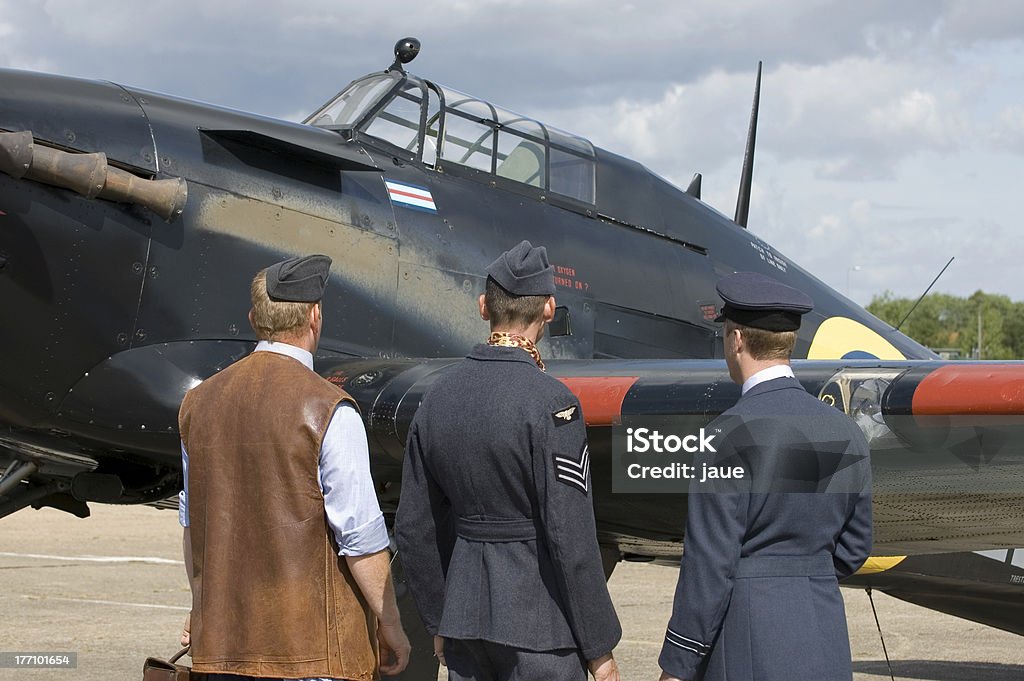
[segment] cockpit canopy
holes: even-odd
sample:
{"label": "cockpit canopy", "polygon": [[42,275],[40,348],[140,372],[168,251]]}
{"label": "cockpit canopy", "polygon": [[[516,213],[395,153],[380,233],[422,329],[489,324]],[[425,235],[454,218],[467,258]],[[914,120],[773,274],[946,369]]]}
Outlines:
{"label": "cockpit canopy", "polygon": [[431,167],[449,170],[468,170],[471,175],[484,178],[497,178],[536,188],[552,195],[591,205],[595,203],[595,151],[589,141],[492,105],[486,102],[408,74],[393,71],[367,76],[355,81],[331,101],[307,119],[304,123],[347,133],[392,147],[401,155]]}

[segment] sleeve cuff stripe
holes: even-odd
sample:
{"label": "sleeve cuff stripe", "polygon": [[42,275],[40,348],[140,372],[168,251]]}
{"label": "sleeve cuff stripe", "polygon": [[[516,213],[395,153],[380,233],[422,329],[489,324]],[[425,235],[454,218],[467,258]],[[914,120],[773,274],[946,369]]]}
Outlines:
{"label": "sleeve cuff stripe", "polygon": [[671,644],[677,647],[688,650],[699,656],[705,655],[705,653],[700,651],[695,648],[679,643],[675,641],[670,638],[666,637],[666,642]]}
{"label": "sleeve cuff stripe", "polygon": [[666,640],[682,647],[686,647],[692,650],[694,649],[689,645],[695,646],[704,652],[693,651],[699,654],[705,654],[710,647],[707,645],[693,639],[681,635],[668,628],[666,636]]}

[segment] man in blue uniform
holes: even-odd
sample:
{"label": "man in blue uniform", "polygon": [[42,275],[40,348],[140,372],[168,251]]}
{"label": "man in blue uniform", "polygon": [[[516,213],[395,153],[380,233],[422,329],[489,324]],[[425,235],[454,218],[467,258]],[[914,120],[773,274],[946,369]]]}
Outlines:
{"label": "man in blue uniform", "polygon": [[813,309],[808,296],[765,275],[742,272],[723,278],[716,287],[725,304],[718,321],[724,321],[725,355],[731,378],[742,386],[742,398],[709,427],[723,430],[716,440],[717,452],[698,464],[741,465],[747,475],[712,488],[691,483],[683,556],[673,610],[660,658],[662,680],[749,681],[851,681],[852,671],[844,608],[837,581],[855,572],[869,555],[871,544],[870,451],[861,430],[846,415],[806,393],[788,365],[802,315]]}
{"label": "man in blue uniform", "polygon": [[476,346],[464,361],[443,375],[424,398],[410,428],[396,522],[396,539],[411,590],[428,631],[435,636],[435,651],[452,680],[570,681],[586,679],[587,667],[599,681],[619,679],[612,651],[622,633],[607,590],[596,533],[586,433],[579,402],[562,383],[545,374],[536,344],[554,313],[554,274],[544,250],[524,241],[489,265],[486,293],[480,297],[480,315],[492,325],[489,343]]}

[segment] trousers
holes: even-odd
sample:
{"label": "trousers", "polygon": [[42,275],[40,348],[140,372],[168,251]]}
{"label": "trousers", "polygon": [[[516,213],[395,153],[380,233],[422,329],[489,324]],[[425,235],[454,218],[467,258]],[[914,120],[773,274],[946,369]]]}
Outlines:
{"label": "trousers", "polygon": [[532,651],[480,640],[445,639],[445,654],[449,681],[587,681],[587,670],[585,662],[577,649],[564,649],[548,651]]}

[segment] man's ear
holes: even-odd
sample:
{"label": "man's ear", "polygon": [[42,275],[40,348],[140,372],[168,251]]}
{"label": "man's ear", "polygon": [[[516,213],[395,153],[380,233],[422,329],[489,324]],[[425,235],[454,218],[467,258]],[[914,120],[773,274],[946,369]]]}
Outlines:
{"label": "man's ear", "polygon": [[556,306],[556,302],[554,296],[549,296],[545,302],[543,312],[543,321],[547,323],[551,322],[555,316]]}
{"label": "man's ear", "polygon": [[251,309],[248,313],[248,319],[251,327],[255,332],[256,330],[256,326],[254,320],[254,311],[255,310]]}
{"label": "man's ear", "polygon": [[733,327],[729,333],[734,334],[733,342],[734,340],[734,349],[737,355],[745,352],[745,339],[739,328]]}
{"label": "man's ear", "polygon": [[485,321],[489,321],[489,315],[487,311],[485,294],[481,294],[478,299],[479,309],[481,319]]}

